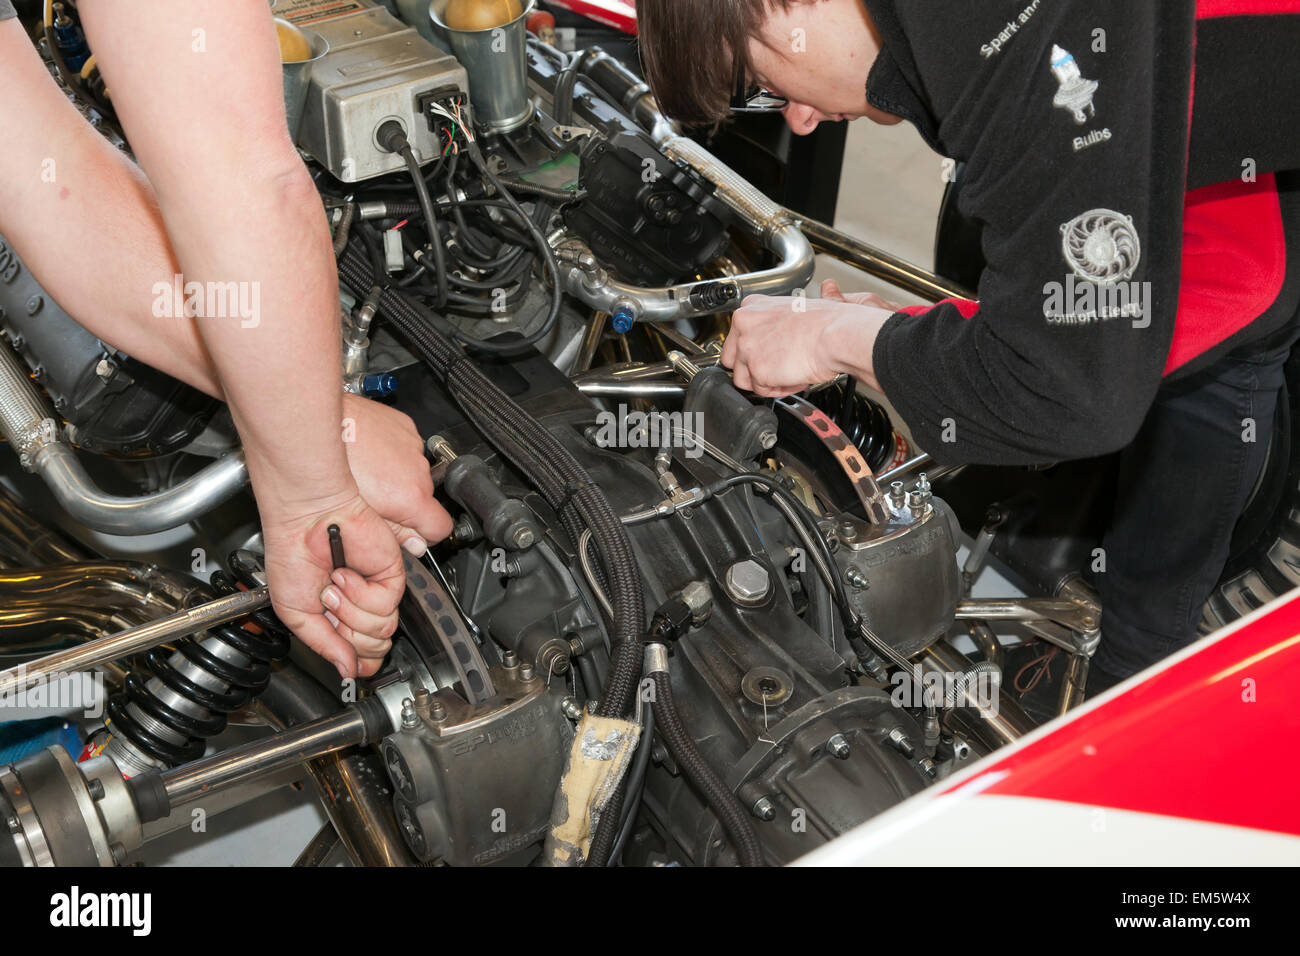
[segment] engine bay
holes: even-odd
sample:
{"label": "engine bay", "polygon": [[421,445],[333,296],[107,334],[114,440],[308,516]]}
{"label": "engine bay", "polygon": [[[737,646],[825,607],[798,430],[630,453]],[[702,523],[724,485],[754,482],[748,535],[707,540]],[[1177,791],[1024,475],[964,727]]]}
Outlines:
{"label": "engine bay", "polygon": [[[314,41],[309,80],[286,66],[290,126],[328,214],[339,266],[343,388],[410,415],[424,441],[439,497],[456,521],[451,538],[406,563],[407,587],[392,655],[376,677],[344,682],[270,613],[259,526],[235,427],[224,405],[104,344],[62,310],[0,236],[0,483],[0,690],[16,696],[88,672],[103,686],[103,716],[75,721],[81,760],[59,745],[0,761],[0,863],[20,865],[126,865],[165,821],[304,765],[330,821],[305,858],[337,845],[352,865],[787,865],[1079,704],[1100,632],[1100,606],[1080,576],[1062,576],[1038,596],[971,597],[1004,519],[910,442],[886,409],[849,379],[825,383],[800,397],[768,401],[738,390],[719,360],[732,313],[748,295],[799,295],[830,232],[774,202],[668,120],[635,70],[598,46],[567,54],[525,30],[523,15],[495,33],[415,21],[376,1],[279,0],[272,11]],[[1045,709],[1030,713],[1006,676],[1017,653],[1067,661]],[[102,87],[72,95],[112,143],[129,152]],[[938,300],[942,279],[875,259],[876,273]],[[200,293],[179,285],[159,292],[175,310]]]}

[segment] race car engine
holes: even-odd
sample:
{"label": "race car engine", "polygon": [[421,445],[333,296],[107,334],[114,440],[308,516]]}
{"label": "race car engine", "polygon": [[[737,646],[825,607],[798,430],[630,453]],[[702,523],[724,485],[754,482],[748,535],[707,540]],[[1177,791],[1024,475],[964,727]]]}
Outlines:
{"label": "race car engine", "polygon": [[[781,402],[741,392],[719,361],[731,313],[748,294],[792,294],[811,280],[815,254],[798,221],[667,121],[635,71],[599,47],[565,54],[524,30],[532,5],[485,37],[445,26],[436,1],[430,18],[406,22],[380,3],[280,0],[273,11],[311,43],[310,72],[285,64],[290,124],[328,212],[339,265],[343,387],[406,412],[423,435],[439,496],[456,520],[452,537],[408,565],[395,648],[377,677],[343,683],[271,614],[257,519],[235,430],[224,408],[101,342],[60,309],[5,242],[0,250],[0,431],[8,441],[0,500],[0,694],[17,695],[86,672],[104,683],[105,714],[77,718],[82,760],[56,746],[0,761],[0,861],[33,865],[119,865],[193,806],[237,802],[250,784],[305,765],[330,819],[326,835],[357,865],[773,865],[789,863],[1031,729],[1033,723],[1006,692],[986,620],[1021,620],[1071,655],[1072,679],[1060,707],[1075,704],[1097,634],[1097,610],[1081,589],[1035,601],[972,602],[968,585],[988,549],[979,540],[960,567],[961,527],[936,490],[940,471],[906,444],[881,406],[843,379]],[[66,77],[45,49],[68,94],[116,137],[110,91]],[[480,42],[506,43],[504,56],[478,56]],[[230,555],[214,573],[207,554]]]}

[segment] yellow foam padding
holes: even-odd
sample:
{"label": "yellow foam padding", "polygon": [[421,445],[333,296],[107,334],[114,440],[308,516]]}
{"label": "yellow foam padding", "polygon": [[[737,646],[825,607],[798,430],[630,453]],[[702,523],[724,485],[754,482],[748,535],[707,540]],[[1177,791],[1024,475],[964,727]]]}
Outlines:
{"label": "yellow foam padding", "polygon": [[551,826],[545,844],[543,859],[548,866],[579,866],[586,860],[600,815],[624,776],[635,752],[641,729],[636,722],[618,718],[602,718],[586,712],[578,725],[552,811]]}

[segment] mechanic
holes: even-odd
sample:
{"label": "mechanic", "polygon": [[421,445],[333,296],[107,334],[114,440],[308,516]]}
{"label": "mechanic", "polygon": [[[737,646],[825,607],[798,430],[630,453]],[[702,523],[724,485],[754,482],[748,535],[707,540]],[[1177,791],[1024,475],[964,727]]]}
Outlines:
{"label": "mechanic", "polygon": [[1286,358],[1300,333],[1300,269],[1287,263],[1300,247],[1300,98],[1296,97],[1294,55],[1300,48],[1300,0],[1009,0],[638,0],[639,32],[649,80],[666,112],[688,123],[719,124],[733,111],[781,110],[794,133],[809,134],[824,120],[911,121],[934,151],[966,164],[960,208],[982,226],[985,259],[978,301],[948,300],[929,308],[895,309],[873,295],[845,296],[830,282],[817,302],[752,296],[737,313],[722,358],[740,387],[778,398],[845,372],[884,392],[923,448],[944,464],[1038,465],[1123,451],[1115,508],[1096,577],[1103,606],[1103,637],[1088,681],[1095,693],[1193,641],[1203,604],[1223,572],[1234,526],[1265,463]]}
{"label": "mechanic", "polygon": [[[201,0],[81,0],[77,8],[139,168],[95,131],[56,84],[21,27],[10,0],[0,0],[0,56],[6,93],[0,100],[0,230],[66,312],[114,347],[228,403],[242,443],[261,519],[274,610],[290,629],[347,677],[373,674],[390,647],[404,582],[401,546],[416,555],[450,533],[451,519],[436,503],[419,434],[408,417],[381,405],[342,394],[338,283],[327,220],[318,193],[288,134],[276,32],[266,0],[212,3]],[[154,287],[176,276],[186,283],[238,283],[257,315],[157,318]],[[341,526],[349,568],[332,573],[327,527]]]}

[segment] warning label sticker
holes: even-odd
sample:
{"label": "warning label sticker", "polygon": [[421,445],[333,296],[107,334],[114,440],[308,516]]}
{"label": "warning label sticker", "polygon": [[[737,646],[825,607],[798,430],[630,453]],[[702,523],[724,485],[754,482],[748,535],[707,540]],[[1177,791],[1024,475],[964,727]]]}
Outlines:
{"label": "warning label sticker", "polygon": [[366,9],[373,5],[357,0],[279,0],[273,5],[272,13],[300,26],[318,23],[348,15]]}

